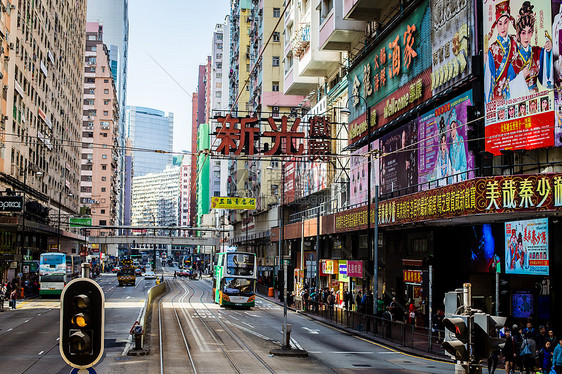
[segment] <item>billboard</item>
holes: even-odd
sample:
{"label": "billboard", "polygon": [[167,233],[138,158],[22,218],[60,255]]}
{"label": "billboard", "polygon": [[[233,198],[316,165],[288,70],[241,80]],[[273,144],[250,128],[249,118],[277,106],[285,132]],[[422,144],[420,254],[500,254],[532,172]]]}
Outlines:
{"label": "billboard", "polygon": [[226,197],[211,197],[211,208],[214,209],[248,209],[252,210],[256,209],[256,198]]}
{"label": "billboard", "polygon": [[[350,205],[354,205],[364,203],[368,200],[367,182],[368,170],[368,157],[366,157],[369,148],[365,146],[351,154],[350,161]],[[371,161],[371,197],[374,198],[375,194],[375,186],[378,180],[379,168],[379,159],[374,157]],[[371,151],[379,148],[379,140],[376,140],[371,143]]]}
{"label": "billboard", "polygon": [[[552,26],[553,44],[553,57],[555,86],[559,88],[562,81],[562,60],[560,57],[562,53],[562,46],[560,42],[562,35],[562,3],[552,1],[552,6],[553,22]],[[556,119],[555,126],[555,146],[562,146],[562,98],[558,90],[554,90],[555,100],[555,115]]]}
{"label": "billboard", "polygon": [[473,23],[471,7],[471,2],[467,0],[452,1],[442,0],[431,0],[432,15],[431,26],[432,62],[431,85],[433,93],[436,94],[448,88],[457,83],[468,75],[471,69],[471,61],[473,37]]}
{"label": "billboard", "polygon": [[380,140],[380,149],[383,155],[379,162],[380,168],[379,179],[380,177],[380,192],[383,194],[402,189],[418,184],[418,159],[417,142],[418,136],[417,125],[417,121],[413,121],[398,128],[384,136]]}
{"label": "billboard", "polygon": [[510,274],[549,275],[548,218],[530,220],[505,222],[505,273]]}
{"label": "billboard", "polygon": [[[421,116],[419,120],[418,131],[419,148],[418,153],[418,180],[424,189],[447,185],[474,178],[474,156],[468,149],[466,141],[467,137],[467,106],[472,105],[472,91],[469,91]],[[430,184],[422,185],[428,182],[436,182]]]}
{"label": "billboard", "polygon": [[553,43],[551,35],[551,2],[519,0],[488,0],[483,5],[485,41],[484,69],[485,121],[486,151],[496,155],[501,154],[501,150],[532,149],[554,146],[554,132],[552,128],[555,119],[554,110],[554,96]]}

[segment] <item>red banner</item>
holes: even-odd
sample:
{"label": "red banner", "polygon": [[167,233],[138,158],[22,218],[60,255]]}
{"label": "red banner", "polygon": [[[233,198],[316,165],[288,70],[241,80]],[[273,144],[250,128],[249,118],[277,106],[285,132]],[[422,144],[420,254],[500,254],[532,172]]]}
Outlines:
{"label": "red banner", "polygon": [[534,149],[554,146],[554,132],[553,127],[555,120],[553,111],[543,112],[531,116],[490,124],[485,127],[486,146],[485,147],[486,151],[500,156],[502,150]]}
{"label": "red banner", "polygon": [[420,270],[403,270],[403,278],[405,283],[421,284],[422,282],[422,271]]}

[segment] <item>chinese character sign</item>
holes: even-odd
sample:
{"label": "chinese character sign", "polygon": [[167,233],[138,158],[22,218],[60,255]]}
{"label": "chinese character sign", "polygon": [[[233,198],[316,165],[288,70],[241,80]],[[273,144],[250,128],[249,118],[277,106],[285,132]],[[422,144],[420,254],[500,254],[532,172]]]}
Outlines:
{"label": "chinese character sign", "polygon": [[363,277],[363,262],[361,261],[347,261],[347,275],[348,277],[361,278]]}
{"label": "chinese character sign", "polygon": [[505,222],[505,272],[509,274],[549,275],[549,261],[548,218],[530,220],[509,222]]}
{"label": "chinese character sign", "polygon": [[430,187],[441,186],[466,180],[474,177],[474,156],[468,149],[466,141],[467,127],[467,106],[471,105],[472,99],[472,91],[469,91],[421,116],[418,126],[418,139],[419,143],[418,158],[418,180],[423,189],[429,189],[430,185],[422,185],[427,182],[433,182]]}
{"label": "chinese character sign", "polygon": [[531,149],[554,146],[554,132],[552,126],[554,122],[554,91],[553,41],[551,33],[551,1],[501,0],[491,0],[484,3],[484,78],[486,151],[499,155],[501,150]]}
{"label": "chinese character sign", "polygon": [[421,284],[422,282],[422,271],[420,270],[403,270],[403,279],[405,283],[416,284]]}
{"label": "chinese character sign", "polygon": [[458,0],[454,1],[440,0],[431,0],[432,16],[432,31],[431,35],[432,43],[432,71],[431,75],[432,89],[434,94],[438,93],[451,86],[469,74],[471,62],[472,33],[472,25],[471,2],[467,0]]}
{"label": "chinese character sign", "polygon": [[[555,87],[560,87],[562,83],[562,58],[560,57],[562,53],[562,45],[560,42],[562,35],[562,4],[552,1],[552,7],[553,23],[552,25],[554,72]],[[554,90],[555,102],[555,114],[556,118],[555,129],[555,146],[562,146],[562,141],[560,140],[562,136],[562,96],[558,90]]]}
{"label": "chinese character sign", "polygon": [[218,209],[243,209],[256,210],[256,198],[228,197],[211,197],[211,208]]}
{"label": "chinese character sign", "polygon": [[[428,0],[419,6],[399,25],[385,38],[359,63],[349,73],[350,82],[348,94],[352,104],[350,120],[354,121],[366,111],[365,102],[357,97],[360,96],[366,99],[367,106],[371,107],[384,100],[404,86],[410,86],[418,80],[420,75],[431,68],[431,12]],[[387,106],[387,111],[380,111],[388,116],[397,115],[410,104],[414,105],[422,100],[422,95],[415,92],[421,91],[422,85],[420,80],[417,86],[413,85],[413,95],[408,91]],[[378,127],[384,123],[377,123]]]}

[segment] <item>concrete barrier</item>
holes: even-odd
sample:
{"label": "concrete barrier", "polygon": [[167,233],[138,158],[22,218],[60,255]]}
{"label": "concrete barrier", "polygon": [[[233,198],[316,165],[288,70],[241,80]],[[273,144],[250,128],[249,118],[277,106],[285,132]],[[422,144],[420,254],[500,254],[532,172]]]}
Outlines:
{"label": "concrete barrier", "polygon": [[[151,304],[154,298],[160,295],[165,292],[166,288],[166,282],[162,282],[149,290],[143,306],[134,325],[138,325],[142,326],[142,342],[144,347],[144,341],[146,332],[147,316],[148,315],[147,311]],[[134,335],[130,334],[128,341],[122,354],[123,356],[128,355],[134,345]]]}

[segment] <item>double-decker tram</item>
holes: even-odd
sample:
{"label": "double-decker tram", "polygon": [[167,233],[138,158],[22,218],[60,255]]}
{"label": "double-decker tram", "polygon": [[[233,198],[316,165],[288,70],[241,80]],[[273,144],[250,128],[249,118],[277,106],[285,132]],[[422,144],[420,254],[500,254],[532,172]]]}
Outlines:
{"label": "double-decker tram", "polygon": [[213,281],[213,289],[214,301],[221,306],[230,306],[251,307],[255,307],[255,289],[257,269],[256,258],[255,253],[235,252],[217,253],[217,261]]}
{"label": "double-decker tram", "polygon": [[64,253],[54,252],[47,253],[42,253],[40,256],[39,273],[40,295],[60,295],[65,285],[73,279],[80,275],[82,259],[78,256],[69,255]]}

